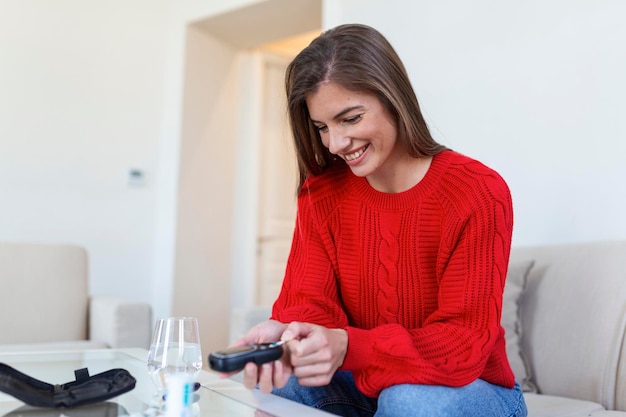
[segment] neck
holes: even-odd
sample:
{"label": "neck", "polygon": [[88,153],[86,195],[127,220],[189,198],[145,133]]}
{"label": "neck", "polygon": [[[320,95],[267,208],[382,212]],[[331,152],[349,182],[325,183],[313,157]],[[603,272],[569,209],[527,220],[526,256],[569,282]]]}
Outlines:
{"label": "neck", "polygon": [[410,189],[420,182],[426,174],[432,161],[432,157],[428,157],[416,158],[406,155],[406,157],[394,164],[393,169],[374,175],[368,176],[367,180],[371,187],[380,192],[389,193],[398,193],[406,191]]}

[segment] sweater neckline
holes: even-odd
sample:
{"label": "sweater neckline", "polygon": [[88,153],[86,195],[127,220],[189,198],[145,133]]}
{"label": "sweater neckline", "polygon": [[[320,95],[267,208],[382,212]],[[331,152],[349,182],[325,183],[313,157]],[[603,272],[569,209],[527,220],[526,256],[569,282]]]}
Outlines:
{"label": "sweater neckline", "polygon": [[422,200],[432,193],[437,187],[440,182],[443,175],[449,165],[453,152],[449,150],[444,150],[434,156],[426,173],[420,181],[408,190],[397,193],[387,193],[376,190],[368,183],[365,177],[359,177],[353,174],[351,170],[348,170],[351,180],[351,188],[355,193],[357,197],[372,206],[382,209],[396,210],[415,206],[416,201]]}

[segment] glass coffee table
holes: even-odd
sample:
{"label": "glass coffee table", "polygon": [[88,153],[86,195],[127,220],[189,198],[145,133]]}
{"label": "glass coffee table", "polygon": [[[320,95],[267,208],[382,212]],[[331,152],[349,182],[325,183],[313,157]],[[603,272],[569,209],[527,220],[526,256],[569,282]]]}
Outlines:
{"label": "glass coffee table", "polygon": [[[5,363],[30,376],[51,384],[61,384],[75,380],[74,370],[87,367],[91,376],[115,368],[127,369],[137,380],[135,388],[124,394],[101,403],[68,409],[51,409],[30,407],[11,396],[0,392],[0,417],[116,417],[127,416],[136,417],[154,415],[149,409],[149,404],[152,399],[156,389],[148,374],[146,365],[147,351],[142,349],[109,349],[105,350],[94,350],[58,352],[0,353],[0,362]],[[203,370],[197,380],[202,385],[194,397],[193,411],[194,417],[220,416],[237,417],[293,417],[322,417],[330,414],[272,395],[263,394],[256,390],[248,390],[241,384],[233,380],[219,378],[217,374]]]}

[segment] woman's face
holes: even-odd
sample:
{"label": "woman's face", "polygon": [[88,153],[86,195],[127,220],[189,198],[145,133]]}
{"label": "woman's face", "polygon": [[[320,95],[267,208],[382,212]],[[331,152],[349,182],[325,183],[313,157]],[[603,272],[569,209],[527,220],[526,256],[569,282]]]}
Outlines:
{"label": "woman's face", "polygon": [[398,140],[397,128],[394,119],[383,106],[377,96],[368,92],[360,92],[348,90],[333,82],[323,82],[314,93],[307,95],[306,101],[311,119],[318,130],[323,144],[333,154],[343,159],[355,175],[367,178],[371,185],[383,183],[393,175],[396,163],[407,157],[407,153]]}

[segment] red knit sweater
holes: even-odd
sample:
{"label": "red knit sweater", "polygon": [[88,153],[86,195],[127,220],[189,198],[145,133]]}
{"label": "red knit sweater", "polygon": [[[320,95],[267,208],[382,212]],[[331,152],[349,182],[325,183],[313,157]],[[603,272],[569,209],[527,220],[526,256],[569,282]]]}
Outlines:
{"label": "red knit sweater", "polygon": [[381,193],[371,188],[365,178],[355,177],[344,163],[306,181],[298,198],[298,213],[291,251],[281,292],[273,307],[272,318],[284,322],[299,321],[315,323],[331,328],[345,328],[348,333],[348,350],[341,369],[352,371],[358,388],[366,395],[376,397],[383,388],[402,383],[463,386],[479,378],[498,385],[513,387],[515,380],[506,356],[504,331],[500,324],[502,298],[509,257],[513,220],[511,197],[506,183],[496,172],[476,161],[452,151],[445,151],[435,156],[425,177],[411,189],[397,194]]}

